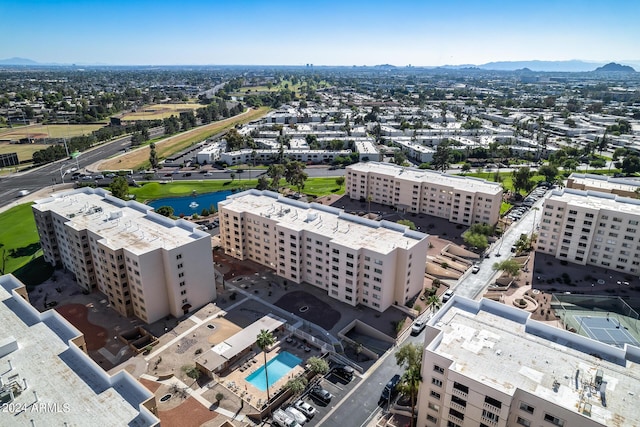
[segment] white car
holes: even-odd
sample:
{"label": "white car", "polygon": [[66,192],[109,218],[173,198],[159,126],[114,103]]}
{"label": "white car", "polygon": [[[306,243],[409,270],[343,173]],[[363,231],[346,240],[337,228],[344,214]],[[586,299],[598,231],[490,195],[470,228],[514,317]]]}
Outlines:
{"label": "white car", "polygon": [[289,407],[285,409],[285,412],[292,416],[299,425],[302,425],[307,422],[307,419],[305,415],[300,411],[294,407]]}
{"label": "white car", "polygon": [[417,320],[414,324],[411,329],[411,334],[414,335],[418,335],[425,329],[426,325],[426,321],[424,320]]}
{"label": "white car", "polygon": [[297,400],[299,401],[295,402],[294,407],[302,413],[309,419],[313,418],[316,414],[316,410],[313,406],[308,403],[303,401],[304,400]]}

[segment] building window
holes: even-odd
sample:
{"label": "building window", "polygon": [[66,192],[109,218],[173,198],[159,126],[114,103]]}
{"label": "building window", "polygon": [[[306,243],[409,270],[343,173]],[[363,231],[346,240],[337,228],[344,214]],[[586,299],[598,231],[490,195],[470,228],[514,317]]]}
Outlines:
{"label": "building window", "polygon": [[[544,420],[552,424],[561,427],[565,426],[564,425],[564,420],[562,420],[550,414],[545,413],[544,418]],[[614,218],[615,222],[616,218]]]}
{"label": "building window", "polygon": [[483,409],[482,418],[495,422],[498,422],[499,420],[499,415],[485,409]]}
{"label": "building window", "polygon": [[499,409],[501,408],[501,403],[500,401],[489,396],[486,396],[485,399],[485,403],[489,404]]}
{"label": "building window", "polygon": [[428,408],[437,412],[439,412],[440,408],[440,406],[434,403],[430,402],[428,402]]}
{"label": "building window", "polygon": [[524,411],[528,413],[533,414],[534,412],[534,407],[524,402],[520,402],[520,410]]}
{"label": "building window", "polygon": [[442,381],[436,378],[432,378],[432,384],[433,384],[439,387],[442,387]]}
{"label": "building window", "polygon": [[524,418],[518,416],[516,420],[516,423],[523,426],[528,427],[532,426],[531,425],[531,422],[528,420]]}
{"label": "building window", "polygon": [[464,420],[464,414],[452,408],[449,409],[449,414],[461,420]]}
{"label": "building window", "polygon": [[430,396],[436,399],[440,400],[441,396],[440,393],[436,392],[432,390],[430,392]]}
{"label": "building window", "polygon": [[433,370],[438,373],[440,374],[444,374],[444,368],[441,367],[437,365],[434,365]]}
{"label": "building window", "polygon": [[438,420],[438,418],[433,416],[429,414],[427,414],[427,421],[433,423],[433,424],[437,424]]}

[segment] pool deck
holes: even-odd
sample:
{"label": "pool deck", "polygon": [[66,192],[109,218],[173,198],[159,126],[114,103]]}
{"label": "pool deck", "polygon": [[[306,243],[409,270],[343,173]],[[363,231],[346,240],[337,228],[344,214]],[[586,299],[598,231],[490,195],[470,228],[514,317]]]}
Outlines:
{"label": "pool deck", "polygon": [[[264,357],[262,353],[256,354],[252,352],[218,376],[218,382],[230,391],[243,399],[247,403],[258,409],[267,399],[267,392],[260,390],[244,378],[263,367],[264,363]],[[312,347],[307,352],[299,339],[289,344],[284,339],[276,342],[267,355],[267,363],[284,351],[288,352],[301,359],[302,359],[301,365],[305,365],[307,359],[314,356],[318,357],[322,355],[319,350]],[[304,367],[299,365],[293,368],[288,374],[283,376],[277,381],[269,384],[269,392],[270,396],[275,395],[278,391],[284,387],[288,380],[296,376],[304,371]],[[210,400],[215,401],[214,392]],[[206,393],[202,396],[207,398]],[[249,369],[244,369],[247,365]]]}

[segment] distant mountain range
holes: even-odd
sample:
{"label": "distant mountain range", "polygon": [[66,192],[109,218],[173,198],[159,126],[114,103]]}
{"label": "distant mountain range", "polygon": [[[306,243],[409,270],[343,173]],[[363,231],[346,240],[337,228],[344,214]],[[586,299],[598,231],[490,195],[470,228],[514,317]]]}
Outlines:
{"label": "distant mountain range", "polygon": [[0,65],[41,65],[35,61],[29,59],[17,57],[13,57],[13,58],[4,59],[0,60]]}
{"label": "distant mountain range", "polygon": [[[423,67],[427,68],[454,69],[456,70],[467,69],[473,69],[503,71],[546,72],[635,72],[634,66],[640,70],[640,60],[624,60],[625,65],[611,62],[607,64],[603,62],[591,62],[579,60],[557,61],[553,61],[531,60],[532,61],[501,61],[491,62],[480,65],[469,64],[455,65],[447,65],[439,67]],[[71,64],[49,63],[40,63],[30,59],[17,57],[5,59],[0,59],[0,65],[27,66],[57,66],[86,65],[103,66],[107,64],[89,64],[83,63]],[[389,64],[382,64],[372,67],[377,69],[390,70],[396,68],[396,66]]]}

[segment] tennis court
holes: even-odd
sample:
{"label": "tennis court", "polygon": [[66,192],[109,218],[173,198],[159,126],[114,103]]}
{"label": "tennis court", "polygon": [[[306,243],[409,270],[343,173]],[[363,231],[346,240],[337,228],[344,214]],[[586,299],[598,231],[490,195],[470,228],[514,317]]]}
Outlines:
{"label": "tennis court", "polygon": [[579,326],[578,333],[582,330],[591,338],[601,342],[623,348],[624,344],[628,344],[640,347],[640,343],[631,335],[626,327],[613,315],[608,314],[604,317],[572,315]]}

